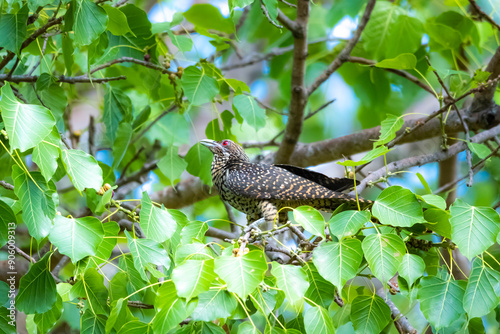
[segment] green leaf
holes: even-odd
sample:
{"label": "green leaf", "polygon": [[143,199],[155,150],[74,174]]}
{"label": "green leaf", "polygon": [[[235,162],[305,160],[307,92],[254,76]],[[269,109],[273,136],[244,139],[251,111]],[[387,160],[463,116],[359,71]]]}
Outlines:
{"label": "green leaf", "polygon": [[113,145],[113,167],[118,166],[122,160],[129,146],[133,131],[131,123],[126,122],[121,122],[117,130],[115,142],[114,140]]}
{"label": "green leaf", "polygon": [[488,207],[477,207],[471,206],[462,200],[458,198],[450,208],[451,216],[450,220],[452,239],[457,245],[462,253],[470,260],[474,257],[482,253],[492,245],[500,231],[500,216],[496,211]]}
{"label": "green leaf", "polygon": [[424,217],[427,223],[423,224],[428,228],[442,236],[451,239],[451,225],[449,221],[450,215],[447,211],[435,208],[430,208],[424,211]]}
{"label": "green leaf", "polygon": [[319,306],[309,308],[305,313],[304,318],[304,323],[305,329],[307,334],[331,334],[335,333],[335,331],[332,320],[327,310]]}
{"label": "green leaf", "polygon": [[58,248],[59,252],[69,257],[74,263],[82,259],[87,256],[95,255],[98,246],[103,240],[104,236],[104,232],[102,224],[99,219],[94,217],[70,218],[66,218],[56,214],[54,221],[54,225],[49,236],[49,240]]}
{"label": "green leaf", "polygon": [[[192,105],[197,106],[210,102],[214,99],[218,92],[219,88],[217,81],[211,77],[208,76],[204,67],[200,69],[194,66],[190,66],[185,69],[181,80],[183,89],[187,99],[191,102]],[[201,5],[194,5],[192,8],[196,6],[203,6]]]}
{"label": "green leaf", "polygon": [[126,15],[129,27],[130,27],[134,35],[138,38],[147,40],[151,38],[152,34],[151,30],[152,26],[147,14],[144,10],[132,4],[128,4],[119,8]]}
{"label": "green leaf", "polygon": [[[9,238],[9,230],[14,230],[16,227],[17,220],[15,215],[11,207],[0,198],[0,247],[2,247],[8,242]],[[4,303],[0,303],[1,306]]]}
{"label": "green leaf", "polygon": [[23,209],[23,219],[28,228],[30,235],[38,241],[39,241],[48,235],[52,226],[52,220],[55,215],[55,206],[52,197],[52,191],[49,190],[45,180],[40,173],[34,172],[30,172],[32,179],[22,170],[17,166],[13,166],[12,171],[12,177],[14,181],[14,192],[18,197]]}
{"label": "green leaf", "polygon": [[98,164],[94,157],[81,150],[71,149],[64,149],[60,151],[64,165],[69,177],[76,189],[80,192],[87,188],[91,188],[98,191],[103,183],[102,170]]}
{"label": "green leaf", "polygon": [[211,165],[213,158],[212,153],[205,147],[199,143],[192,146],[184,158],[187,163],[186,169],[192,176],[198,176],[206,185],[212,186]]}
{"label": "green leaf", "polygon": [[271,272],[277,280],[277,287],[282,290],[287,298],[292,305],[302,300],[309,286],[309,284],[305,270],[303,268],[290,265],[282,265],[276,262],[272,262],[272,268]]}
{"label": "green leaf", "polygon": [[187,36],[179,35],[174,34],[170,29],[168,30],[167,31],[168,35],[171,40],[172,44],[178,48],[183,53],[191,51],[193,46],[193,39]]}
{"label": "green leaf", "polygon": [[163,265],[167,270],[170,265],[170,259],[165,251],[160,244],[152,240],[146,239],[135,239],[131,237],[127,230],[125,234],[127,238],[127,243],[134,260],[134,265],[137,270],[141,276],[143,280],[148,281],[145,271],[150,262],[156,265]]}
{"label": "green leaf", "polygon": [[175,284],[179,296],[187,299],[188,301],[203,292],[208,291],[212,282],[217,276],[214,271],[214,260],[187,260],[173,270],[172,275],[172,279]]}
{"label": "green leaf", "polygon": [[416,280],[422,276],[425,270],[425,263],[421,257],[413,254],[405,254],[401,263],[398,270],[400,276],[404,278],[407,282],[410,287]]}
{"label": "green leaf", "polygon": [[194,24],[196,28],[201,28],[207,30],[215,30],[223,32],[230,34],[234,32],[234,24],[230,18],[224,18],[221,14],[219,10],[215,7],[209,4],[196,4],[192,5],[190,9],[184,13],[184,17],[190,22]]}
{"label": "green leaf", "polygon": [[67,73],[70,77],[72,74],[72,68],[74,64],[74,50],[73,41],[70,36],[70,35],[66,33],[61,35],[62,43],[61,42],[62,48],[62,53],[64,61],[64,64],[67,71]]}
{"label": "green leaf", "polygon": [[171,238],[174,234],[177,228],[177,224],[173,216],[169,212],[169,211],[162,207],[161,209],[153,205],[147,193],[148,192],[143,192],[141,203],[140,222],[141,227],[146,237],[153,240],[161,243]]}
{"label": "green leaf", "polygon": [[462,302],[464,296],[466,283],[465,281],[456,281],[450,279],[446,281],[436,277],[424,277],[420,282],[418,292],[418,298],[420,302],[420,309],[426,318],[437,330],[450,326],[452,322],[461,317],[465,314]]}
{"label": "green leaf", "polygon": [[233,110],[237,111],[245,121],[257,131],[262,128],[266,125],[266,115],[265,110],[258,105],[254,97],[246,95],[238,95],[233,98]]}
{"label": "green leaf", "polygon": [[367,163],[372,161],[377,158],[388,153],[390,151],[386,146],[382,145],[382,146],[377,147],[368,152],[367,153],[361,160],[356,162],[351,160],[340,161],[336,163],[343,166],[359,166]]}
{"label": "green leaf", "polygon": [[[0,17],[0,45],[4,48],[16,54],[19,54],[22,43],[26,40],[27,30],[28,7],[24,5],[17,13],[13,14],[2,13]],[[2,93],[3,96],[3,90]]]}
{"label": "green leaf", "polygon": [[178,147],[172,145],[167,151],[163,158],[159,161],[157,165],[160,170],[170,181],[172,186],[180,180],[181,175],[184,171],[188,165],[186,161],[178,155]]}
{"label": "green leaf", "polygon": [[[278,290],[270,290],[265,291],[260,287],[253,291],[251,295],[250,299],[255,308],[261,313],[265,316],[267,316],[275,310],[277,302],[276,298],[278,293]],[[281,294],[284,295],[284,293],[280,291]],[[300,303],[297,305],[301,305],[304,303]]]}
{"label": "green leaf", "polygon": [[97,334],[105,333],[105,326],[107,321],[107,317],[105,315],[101,314],[96,315],[89,311],[86,311],[83,315],[81,319],[81,334],[94,333],[99,333]]}
{"label": "green leaf", "polygon": [[2,333],[9,334],[17,334],[16,327],[15,323],[16,324],[14,320],[9,317],[11,317],[10,310],[5,307],[1,306],[0,307],[0,329]]}
{"label": "green leaf", "polygon": [[406,251],[405,245],[402,239],[398,235],[392,234],[377,234],[368,235],[362,242],[362,247],[365,257],[372,272],[382,283],[386,282],[395,275]]}
{"label": "green leaf", "polygon": [[[103,240],[99,244],[95,256],[96,258],[105,259],[109,259],[113,250],[117,243],[117,239],[116,238],[120,232],[120,228],[117,223],[112,221],[108,221],[110,222],[103,223],[102,226],[104,232],[104,236]],[[102,260],[97,259],[101,262]]]}
{"label": "green leaf", "polygon": [[155,333],[166,333],[170,330],[175,327],[188,316],[189,316],[196,306],[197,301],[186,302],[185,298],[178,298],[174,283],[170,281],[163,284],[158,290],[156,299],[154,304],[157,313],[153,321],[153,328]]}
{"label": "green leaf", "polygon": [[106,134],[112,144],[115,142],[116,136],[120,122],[124,119],[127,121],[131,117],[132,109],[132,104],[130,98],[123,92],[119,89],[114,87],[109,86],[106,91],[104,98],[104,104],[103,115],[102,120],[106,127]]}
{"label": "green leaf", "polygon": [[247,321],[239,324],[237,334],[262,334],[252,322]]}
{"label": "green leaf", "polygon": [[90,0],[73,0],[71,5],[73,9],[74,16],[73,19],[74,38],[75,44],[79,47],[90,44],[98,38],[106,29],[108,18],[105,10]]}
{"label": "green leaf", "polygon": [[142,126],[145,122],[147,122],[151,114],[151,108],[149,105],[145,107],[135,118],[132,126],[134,131],[138,131]]}
{"label": "green leaf", "polygon": [[327,309],[330,305],[332,303],[335,292],[335,286],[320,275],[316,267],[312,264],[308,264],[308,266],[304,267],[307,271],[308,277],[310,284],[305,296],[314,302],[323,307]]}
{"label": "green leaf", "polygon": [[470,142],[472,143],[468,143],[468,145],[472,151],[473,152],[481,159],[483,159],[487,157],[491,152],[488,147],[485,144],[475,143]]}
{"label": "green leaf", "polygon": [[38,333],[48,333],[54,326],[61,316],[63,307],[63,303],[61,297],[62,296],[57,295],[57,299],[51,309],[43,313],[38,313],[34,315],[34,321],[37,327]]}
{"label": "green leaf", "polygon": [[417,176],[424,187],[426,192],[429,194],[432,194],[432,190],[430,188],[427,182],[423,176],[419,173],[417,171],[416,176]]}
{"label": "green leaf", "polygon": [[104,5],[101,7],[105,10],[109,20],[107,24],[107,27],[110,32],[115,35],[118,36],[127,34],[128,32],[133,33],[128,24],[126,15],[118,9],[109,5]]}
{"label": "green leaf", "polygon": [[500,273],[492,269],[488,268],[481,258],[476,258],[473,263],[463,301],[464,308],[470,318],[481,317],[491,312],[500,302]]}
{"label": "green leaf", "polygon": [[189,244],[185,244],[180,246],[175,253],[175,263],[178,264],[190,259],[195,260],[206,260],[214,258],[211,250],[203,243],[198,241],[194,241]]}
{"label": "green leaf", "polygon": [[351,319],[356,333],[380,333],[391,320],[391,311],[389,307],[382,298],[374,294],[367,296],[362,295],[355,298],[352,303],[351,314]]}
{"label": "green leaf", "polygon": [[380,136],[378,140],[374,143],[374,147],[376,147],[388,143],[395,138],[396,132],[400,130],[404,123],[403,118],[390,114],[388,114],[386,119],[381,123]]}
{"label": "green leaf", "polygon": [[236,8],[243,8],[253,3],[255,1],[253,0],[229,0],[228,2],[231,13],[233,13],[235,7]]}
{"label": "green leaf", "polygon": [[462,43],[462,37],[460,32],[444,24],[428,22],[425,26],[425,30],[429,36],[429,46],[432,51],[437,51],[449,49],[457,49]]}
{"label": "green leaf", "polygon": [[25,275],[21,277],[19,284],[19,291],[16,297],[16,308],[20,311],[26,314],[43,313],[49,311],[56,302],[57,300],[57,295],[56,284],[50,272],[49,261],[52,252],[48,252],[43,258],[33,265]]}
{"label": "green leaf", "polygon": [[438,195],[428,194],[420,196],[417,195],[418,198],[422,200],[427,204],[431,205],[442,210],[446,210],[446,203],[445,199]]}
{"label": "green leaf", "polygon": [[220,318],[226,318],[230,316],[237,307],[237,301],[233,295],[227,291],[222,289],[211,290],[201,293],[198,297],[198,302],[197,306],[191,315],[192,319],[195,321],[213,321]]}
{"label": "green leaf", "polygon": [[108,295],[108,291],[103,283],[104,277],[93,268],[88,268],[85,272],[75,284],[70,292],[70,298],[73,299],[78,297],[87,299],[87,306],[94,315],[101,314],[105,315],[109,314],[109,308],[107,304]]}
{"label": "green leaf", "polygon": [[294,220],[299,224],[307,231],[314,235],[319,235],[325,238],[325,222],[323,217],[320,212],[313,208],[309,206],[300,206],[300,207],[293,209]]}
{"label": "green leaf", "polygon": [[9,83],[6,83],[1,89],[1,93],[0,108],[3,121],[9,137],[9,141],[12,151],[18,148],[23,152],[39,144],[52,130],[55,123],[55,119],[49,110],[43,106],[24,104],[17,101]]}
{"label": "green leaf", "polygon": [[404,10],[400,7],[391,3],[382,1],[383,2],[377,2],[373,11],[372,12],[371,17],[361,37],[365,42],[363,46],[373,58],[378,59],[385,58],[385,54],[390,51],[386,50],[393,47],[396,47],[388,43],[390,36],[397,27],[397,21],[398,17],[404,14]]}
{"label": "green leaf", "polygon": [[416,52],[421,45],[422,37],[424,32],[422,23],[418,18],[406,15],[398,15],[396,19],[388,32],[387,43],[391,47],[385,50],[386,54],[386,57],[394,57],[400,54]]}
{"label": "green leaf", "polygon": [[[376,67],[383,68],[402,70],[414,69],[417,64],[417,58],[412,54],[408,53],[404,53],[397,56],[397,57],[389,59],[385,59],[375,64]],[[401,122],[400,128],[404,122],[401,117]],[[392,115],[388,116],[396,117]]]}
{"label": "green leaf", "polygon": [[267,265],[263,251],[254,250],[242,256],[236,257],[229,255],[223,255],[215,259],[215,271],[227,284],[227,289],[231,292],[233,292],[238,295],[241,299],[245,300],[248,295],[261,283],[267,270]]}
{"label": "green leaf", "polygon": [[421,205],[417,200],[415,195],[409,190],[400,186],[392,186],[385,189],[377,198],[372,209],[372,214],[379,219],[382,224],[386,224],[394,226],[406,227],[410,227],[418,223],[423,223],[424,220]]}
{"label": "green leaf", "polygon": [[339,239],[351,236],[358,232],[360,228],[364,226],[364,224],[370,221],[371,217],[370,212],[366,211],[348,210],[340,213],[331,217],[328,223],[329,225],[330,232],[334,235]]}
{"label": "green leaf", "polygon": [[33,161],[37,164],[40,170],[46,181],[48,181],[51,179],[58,167],[58,163],[57,160],[60,154],[59,146],[61,142],[60,136],[55,127],[51,133],[40,142],[33,150],[32,157]]}
{"label": "green leaf", "polygon": [[363,258],[361,243],[358,239],[343,239],[338,242],[333,241],[321,243],[315,250],[313,254],[313,262],[321,275],[322,276],[341,290],[345,283],[356,276],[357,271]]}
{"label": "green leaf", "polygon": [[208,224],[205,222],[197,221],[193,221],[195,222],[191,222],[185,226],[182,230],[181,235],[181,244],[186,244],[191,243],[193,239],[200,240],[198,241],[203,241],[206,232],[209,228]]}

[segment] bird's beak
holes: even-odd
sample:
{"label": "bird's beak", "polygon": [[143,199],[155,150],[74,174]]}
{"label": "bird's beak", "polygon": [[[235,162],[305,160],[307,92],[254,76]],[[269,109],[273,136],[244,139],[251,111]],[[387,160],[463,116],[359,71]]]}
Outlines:
{"label": "bird's beak", "polygon": [[200,143],[208,148],[212,151],[212,148],[218,147],[218,148],[222,149],[221,145],[215,141],[214,140],[204,139],[200,141]]}

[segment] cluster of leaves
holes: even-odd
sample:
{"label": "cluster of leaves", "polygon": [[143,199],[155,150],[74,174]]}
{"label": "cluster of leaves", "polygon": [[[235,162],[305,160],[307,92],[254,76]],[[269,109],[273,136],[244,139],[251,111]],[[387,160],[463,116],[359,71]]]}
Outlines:
{"label": "cluster of leaves", "polygon": [[[231,16],[226,18],[211,4],[196,4],[183,13],[175,13],[171,22],[151,23],[140,1],[130,5],[123,1],[62,0],[2,1],[0,16],[1,75],[0,126],[0,179],[12,182],[14,191],[0,189],[0,247],[9,242],[9,222],[25,225],[35,247],[50,243],[53,248],[37,261],[21,279],[16,300],[18,310],[26,313],[29,332],[48,333],[61,318],[84,333],[204,332],[283,333],[379,332],[392,329],[390,308],[374,289],[356,283],[356,277],[376,278],[385,284],[398,271],[401,296],[397,307],[406,311],[418,301],[421,312],[410,319],[424,328],[428,321],[440,333],[482,328],[479,318],[499,308],[500,265],[490,248],[498,244],[500,219],[492,208],[471,206],[459,199],[448,211],[441,197],[432,195],[424,180],[425,194],[418,195],[402,187],[389,187],[380,194],[371,211],[339,211],[327,221],[315,210],[304,206],[293,211],[295,222],[311,235],[310,257],[299,249],[286,249],[297,263],[289,264],[270,263],[264,248],[252,245],[244,256],[233,256],[238,244],[218,244],[204,236],[212,222],[197,220],[153,202],[145,192],[140,198],[140,216],[125,207],[126,201],[112,200],[116,186],[101,188],[106,182],[113,185],[140,171],[155,158],[161,187],[175,185],[185,171],[211,186],[210,153],[196,143],[182,157],[178,153],[181,146],[188,144],[192,119],[203,114],[203,105],[220,103],[231,108],[210,116],[204,132],[209,139],[236,139],[263,129],[282,129],[285,118],[268,110],[253,97],[246,82],[227,77],[210,59],[202,59],[184,22],[192,25],[195,33],[208,39],[223,62],[229,60],[238,38],[250,42],[263,39],[267,48],[286,48],[294,43],[291,34],[270,24],[257,0],[229,0]],[[486,56],[482,51],[495,48],[495,35],[487,22],[476,22],[453,7],[448,11],[414,4],[411,11],[391,2],[379,1],[353,55],[373,60],[374,67],[346,64],[338,71],[361,99],[358,114],[363,127],[382,124],[381,135],[371,151],[359,161],[345,161],[344,166],[359,166],[390,152],[387,145],[403,125],[401,114],[404,107],[416,99],[418,87],[384,69],[405,70],[426,82],[429,71],[425,56],[434,55],[442,64],[461,64],[460,72],[443,65],[436,68],[456,96],[484,81],[489,73],[478,71],[473,77],[463,69]],[[89,83],[103,98],[94,104],[103,112],[97,128],[104,133],[97,144],[71,129],[71,107],[87,99]],[[357,16],[362,10],[364,1],[338,1],[330,8],[312,4],[309,40],[324,37],[325,27],[333,27],[344,15]],[[451,246],[432,237],[450,238],[473,264],[468,280],[458,281],[440,266],[440,247]],[[270,71],[264,78],[278,82],[278,90],[273,105],[281,109],[288,105],[290,97],[291,52],[269,59]],[[331,51],[325,43],[310,44],[308,75],[323,69],[346,43],[341,43]],[[331,137],[322,121],[312,119],[301,135],[306,142]],[[0,283],[0,330],[14,334],[6,309],[8,285]],[[270,19],[276,24],[278,8],[292,18],[295,10],[275,0],[262,0]],[[52,275],[56,255],[62,254],[72,261],[62,276],[74,278],[64,283]],[[138,223],[144,235],[124,230],[111,218],[116,214]],[[113,162],[108,165],[95,159],[93,146],[112,149]],[[471,149],[482,159],[491,152],[485,145],[471,144]],[[497,157],[487,160],[494,177],[500,179]],[[271,239],[277,229],[253,234],[257,240]],[[243,7],[249,8],[247,20],[236,30]],[[325,101],[317,92],[310,99],[311,108]],[[30,240],[18,234],[18,246],[29,249]],[[71,181],[70,191],[64,191],[55,183]],[[118,271],[110,278],[103,267],[108,264]],[[415,248],[414,240],[424,241],[426,249]],[[187,67],[175,66],[178,59],[186,60]],[[430,38],[427,46],[420,43],[425,33]],[[341,297],[345,305],[340,308],[336,294]],[[202,210],[212,210],[211,201]]]}
{"label": "cluster of leaves", "polygon": [[[242,256],[234,256],[237,245],[225,246],[204,240],[208,222],[190,221],[179,211],[159,207],[144,193],[141,201],[140,224],[145,238],[139,238],[126,231],[122,235],[117,224],[111,221],[102,223],[94,217],[68,218],[57,215],[48,238],[61,254],[68,256],[75,265],[75,283],[56,283],[50,272],[51,251],[35,264],[21,280],[16,302],[17,308],[29,315],[27,321],[28,327],[46,333],[60,317],[64,303],[73,303],[82,309],[82,332],[144,333],[148,331],[186,333],[196,329],[209,333],[225,333],[224,329],[237,329],[237,333],[260,333],[259,326],[265,327],[265,332],[320,333],[349,330],[374,333],[381,331],[391,323],[391,311],[383,299],[368,288],[355,288],[349,281],[358,276],[372,275],[385,283],[398,272],[402,296],[411,302],[419,301],[422,314],[437,331],[456,332],[463,328],[480,326],[472,319],[486,315],[500,304],[500,265],[491,258],[486,258],[487,251],[500,237],[500,215],[490,208],[471,206],[458,199],[448,211],[442,198],[431,194],[419,196],[402,187],[394,186],[382,191],[370,211],[344,211],[333,215],[327,222],[318,211],[308,207],[299,207],[293,211],[295,222],[312,235],[313,253],[312,260],[299,265],[271,263],[270,270],[262,247],[250,246],[249,252]],[[431,249],[426,251],[410,246],[408,241],[430,229],[455,242],[464,255],[474,263],[468,281],[457,280],[440,267],[439,244],[433,247],[432,238],[428,238]],[[129,251],[120,255],[116,273],[104,286],[102,268],[120,238],[125,238]],[[341,308],[334,301],[337,290],[346,304]],[[276,230],[259,232],[263,241]],[[150,309],[138,309],[134,301],[144,305],[152,305]],[[178,327],[188,317],[190,323]],[[372,214],[380,223],[373,223]],[[297,250],[288,249],[299,257]]]}

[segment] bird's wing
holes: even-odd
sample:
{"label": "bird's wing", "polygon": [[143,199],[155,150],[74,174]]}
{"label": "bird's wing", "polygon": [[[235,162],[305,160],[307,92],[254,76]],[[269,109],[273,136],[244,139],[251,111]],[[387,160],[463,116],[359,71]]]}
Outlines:
{"label": "bird's wing", "polygon": [[[302,177],[312,181],[329,189],[333,191],[340,192],[354,188],[354,183],[353,179],[345,178],[332,178],[320,173],[300,167],[289,165],[277,164],[273,166],[285,169],[294,174]],[[356,181],[356,185],[359,185],[360,181]]]}
{"label": "bird's wing", "polygon": [[236,194],[243,197],[261,199],[292,200],[300,200],[326,198],[346,198],[350,196],[335,192],[309,179],[295,174],[285,169],[273,165],[269,165],[248,163],[235,163],[228,167],[226,178],[226,185]]}

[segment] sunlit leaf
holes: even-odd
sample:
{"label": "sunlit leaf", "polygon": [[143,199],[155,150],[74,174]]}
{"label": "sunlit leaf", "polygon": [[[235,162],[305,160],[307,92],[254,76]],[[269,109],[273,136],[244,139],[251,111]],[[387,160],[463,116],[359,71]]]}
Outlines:
{"label": "sunlit leaf", "polygon": [[374,294],[370,296],[358,296],[352,301],[351,318],[356,333],[380,333],[385,326],[391,321],[391,311],[389,307],[382,298]]}
{"label": "sunlit leaf", "polygon": [[392,186],[383,190],[373,205],[372,214],[379,219],[381,223],[394,226],[409,227],[417,223],[421,223],[424,221],[422,209],[420,204],[417,200],[415,195],[409,190],[400,186]]}
{"label": "sunlit leaf", "polygon": [[295,221],[303,227],[307,231],[314,235],[318,235],[324,237],[325,237],[325,222],[323,216],[315,209],[311,207],[307,206],[301,206],[294,209],[293,214]]}
{"label": "sunlit leaf", "polygon": [[392,234],[379,234],[377,233],[366,236],[362,243],[362,248],[370,269],[376,277],[383,282],[386,282],[395,275],[403,259],[406,249],[403,240],[398,235]]}

